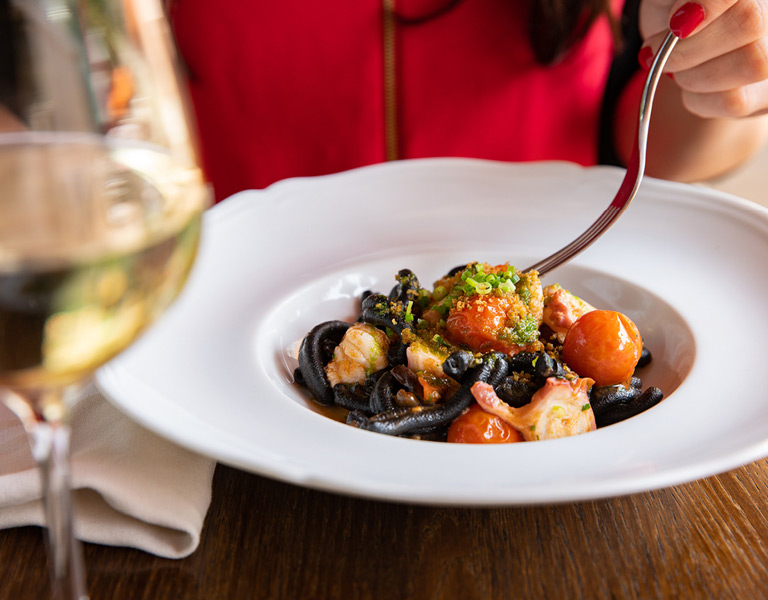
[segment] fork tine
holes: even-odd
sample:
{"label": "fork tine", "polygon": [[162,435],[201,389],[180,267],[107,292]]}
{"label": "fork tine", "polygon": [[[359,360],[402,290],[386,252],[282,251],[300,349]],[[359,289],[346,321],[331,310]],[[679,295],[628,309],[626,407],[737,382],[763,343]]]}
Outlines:
{"label": "fork tine", "polygon": [[556,267],[571,259],[585,249],[601,235],[604,230],[608,228],[611,224],[618,216],[620,209],[614,206],[609,206],[587,230],[571,243],[548,257],[526,269],[526,271],[535,270],[541,275],[550,271]]}

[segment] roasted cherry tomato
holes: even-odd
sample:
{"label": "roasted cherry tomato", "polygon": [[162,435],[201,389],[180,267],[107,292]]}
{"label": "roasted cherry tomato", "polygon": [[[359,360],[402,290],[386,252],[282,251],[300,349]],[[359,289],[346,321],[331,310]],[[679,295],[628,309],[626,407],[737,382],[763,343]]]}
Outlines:
{"label": "roasted cherry tomato", "polygon": [[469,409],[455,420],[449,428],[446,441],[456,443],[488,444],[495,443],[511,443],[524,441],[522,435],[514,428],[496,416],[485,411],[478,404],[473,404]]}
{"label": "roasted cherry tomato", "polygon": [[509,351],[515,346],[511,343],[496,339],[508,320],[507,313],[510,306],[509,300],[503,295],[490,295],[476,296],[466,300],[459,306],[451,310],[446,323],[446,327],[452,339],[459,344],[463,344],[476,351],[485,352],[492,350]]}
{"label": "roasted cherry tomato", "polygon": [[643,345],[639,330],[629,317],[619,312],[606,310],[595,310],[582,315],[568,330],[563,346],[562,354],[565,362],[582,377],[592,378],[598,386],[614,385],[627,382],[632,376],[642,351]]}

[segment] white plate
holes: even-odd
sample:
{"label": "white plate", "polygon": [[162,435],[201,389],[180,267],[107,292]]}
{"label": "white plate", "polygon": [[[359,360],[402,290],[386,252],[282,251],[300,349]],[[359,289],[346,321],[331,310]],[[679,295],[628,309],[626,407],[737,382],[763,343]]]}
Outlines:
{"label": "white plate", "polygon": [[519,505],[601,498],[669,486],[722,472],[768,455],[768,403],[762,382],[768,321],[764,318],[768,281],[758,270],[768,259],[768,210],[708,189],[645,179],[637,198],[619,222],[589,250],[545,279],[559,282],[594,304],[623,311],[635,319],[655,360],[643,376],[645,384],[661,386],[667,396],[661,404],[630,420],[574,438],[510,445],[464,445],[409,440],[362,431],[331,420],[308,408],[305,394],[290,383],[293,364],[285,349],[320,321],[357,316],[359,294],[366,289],[389,291],[399,268],[411,268],[427,286],[453,266],[474,259],[526,267],[579,235],[611,201],[624,173],[617,168],[583,168],[563,163],[510,164],[458,159],[436,159],[385,164],[320,178],[286,180],[264,191],[241,193],[212,208],[206,216],[200,257],[185,293],[162,321],[127,352],[98,372],[98,384],[113,403],[141,424],[179,444],[233,466],[300,485],[366,497],[418,503],[470,505]]}

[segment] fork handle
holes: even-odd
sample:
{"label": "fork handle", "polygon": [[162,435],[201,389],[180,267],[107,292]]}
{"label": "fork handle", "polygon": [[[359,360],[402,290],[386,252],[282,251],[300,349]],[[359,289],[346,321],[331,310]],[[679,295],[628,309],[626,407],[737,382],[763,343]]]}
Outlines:
{"label": "fork handle", "polygon": [[657,86],[664,67],[679,38],[670,31],[656,55],[646,78],[641,95],[637,128],[635,135],[635,142],[632,155],[628,163],[626,172],[619,190],[608,207],[588,229],[569,244],[548,257],[525,269],[525,271],[535,270],[542,276],[560,266],[582,252],[601,236],[619,217],[626,209],[637,193],[644,174],[645,166],[647,142],[651,112]]}

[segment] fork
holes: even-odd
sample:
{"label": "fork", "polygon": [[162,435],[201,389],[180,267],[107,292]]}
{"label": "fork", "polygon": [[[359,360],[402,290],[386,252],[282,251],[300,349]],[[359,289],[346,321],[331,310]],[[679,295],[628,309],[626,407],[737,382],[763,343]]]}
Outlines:
{"label": "fork", "polygon": [[637,193],[644,174],[648,132],[652,106],[658,82],[668,58],[679,38],[669,31],[656,55],[646,78],[640,101],[638,126],[636,132],[634,148],[622,184],[610,205],[587,230],[569,244],[546,258],[525,269],[525,271],[535,270],[542,276],[567,262],[586,249],[604,233],[619,217],[626,209]]}

